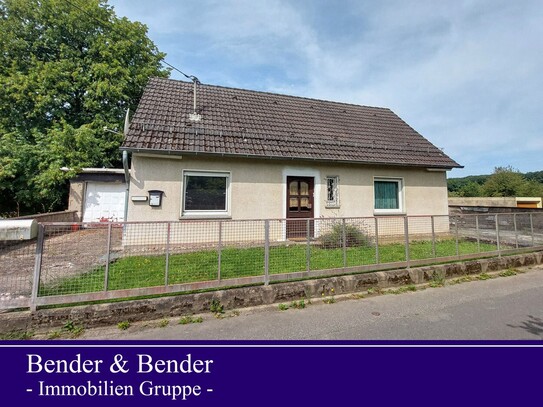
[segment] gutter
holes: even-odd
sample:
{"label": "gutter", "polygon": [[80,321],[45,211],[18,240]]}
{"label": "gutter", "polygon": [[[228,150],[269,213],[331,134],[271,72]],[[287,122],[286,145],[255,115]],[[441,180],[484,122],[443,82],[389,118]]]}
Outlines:
{"label": "gutter", "polygon": [[454,168],[465,168],[461,165],[453,166],[443,166],[423,164],[415,164],[395,163],[375,161],[338,160],[333,160],[320,158],[302,157],[264,156],[255,154],[214,152],[214,153],[194,151],[161,150],[145,148],[140,148],[120,147],[123,152],[128,151],[132,153],[136,153],[163,156],[184,156],[182,155],[197,156],[216,157],[218,156],[234,158],[260,159],[271,160],[282,160],[289,161],[298,160],[308,162],[316,162],[340,164],[375,165],[400,167],[423,168],[432,168],[440,170],[450,170]]}

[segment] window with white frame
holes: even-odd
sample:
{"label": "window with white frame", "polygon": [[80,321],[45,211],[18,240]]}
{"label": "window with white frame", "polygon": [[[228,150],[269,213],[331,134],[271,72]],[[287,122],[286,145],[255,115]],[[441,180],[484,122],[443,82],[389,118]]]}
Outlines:
{"label": "window with white frame", "polygon": [[374,211],[380,213],[402,213],[404,209],[403,200],[403,188],[401,179],[375,178],[374,181]]}
{"label": "window with white frame", "polygon": [[230,184],[230,173],[225,172],[187,171],[183,172],[183,207],[182,211],[183,215],[207,216],[228,215],[230,210],[229,194]]}
{"label": "window with white frame", "polygon": [[339,176],[326,176],[326,207],[339,207]]}

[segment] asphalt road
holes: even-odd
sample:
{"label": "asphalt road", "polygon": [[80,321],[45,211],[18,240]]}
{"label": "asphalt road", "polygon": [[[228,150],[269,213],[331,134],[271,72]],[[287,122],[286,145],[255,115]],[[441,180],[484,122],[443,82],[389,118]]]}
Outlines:
{"label": "asphalt road", "polygon": [[336,303],[328,304],[314,302],[303,309],[280,310],[278,305],[239,310],[239,315],[226,312],[224,317],[219,319],[210,314],[203,315],[203,322],[183,325],[178,324],[179,318],[171,318],[167,326],[165,322],[157,321],[135,324],[125,331],[116,327],[87,330],[79,339],[160,340],[383,340],[511,340],[521,339],[543,340],[543,266],[522,269],[523,273],[481,281],[475,281],[395,295],[391,294],[355,299],[351,296],[336,298]]}

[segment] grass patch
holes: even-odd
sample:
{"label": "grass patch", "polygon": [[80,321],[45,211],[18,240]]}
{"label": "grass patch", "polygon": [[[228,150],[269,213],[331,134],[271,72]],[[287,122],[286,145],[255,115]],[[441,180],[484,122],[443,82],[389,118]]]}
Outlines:
{"label": "grass patch", "polygon": [[69,320],[63,325],[62,330],[64,332],[68,334],[73,338],[76,338],[82,335],[84,331],[84,327],[79,325],[76,325],[73,321]]}
{"label": "grass patch", "polygon": [[[114,290],[160,286],[165,284],[165,270],[166,264],[164,255],[149,255],[119,258],[110,264],[108,278],[108,290]],[[169,259],[168,284],[176,284],[213,280],[218,278],[218,254],[216,250],[203,250],[195,252],[171,255]],[[224,248],[221,252],[221,279],[225,279],[264,275],[264,248]],[[38,294],[42,296],[104,291],[105,267],[101,266],[86,273],[41,286]],[[303,271],[307,269],[307,244],[286,244],[271,247],[269,254],[269,274],[279,274]],[[316,245],[310,245],[310,270],[323,270],[343,267],[344,262],[343,248],[326,248]],[[376,251],[374,246],[347,246],[345,255],[346,267],[370,265],[376,263]],[[399,244],[384,244],[379,246],[379,263],[391,263],[405,261],[405,245]],[[409,244],[410,260],[432,259],[434,247],[430,241],[414,241]],[[459,254],[474,253],[495,250],[494,245],[465,241],[461,241],[458,246]],[[453,256],[457,254],[457,247],[455,240],[443,240],[435,242],[435,252],[438,257]]]}
{"label": "grass patch", "polygon": [[204,318],[200,317],[184,316],[186,317],[182,317],[179,321],[179,324],[183,325],[197,323],[202,323]]}
{"label": "grass patch", "polygon": [[5,333],[0,335],[0,340],[29,340],[33,338],[34,334],[33,332],[21,331],[10,331],[12,332]]}
{"label": "grass patch", "polygon": [[118,329],[123,330],[127,330],[131,325],[129,321],[122,321],[117,324]]}
{"label": "grass patch", "polygon": [[393,289],[387,290],[383,293],[388,294],[396,294],[394,295],[402,294],[408,292],[412,292],[417,291],[417,287],[414,285],[407,285],[409,286],[404,286],[397,289]]}
{"label": "grass patch", "polygon": [[158,325],[160,328],[164,328],[168,326],[170,322],[168,319],[164,319],[160,320]]}
{"label": "grass patch", "polygon": [[466,277],[461,277],[456,279],[450,280],[448,283],[448,285],[453,285],[460,284],[468,282],[474,281],[474,278],[471,276],[464,276]]}
{"label": "grass patch", "polygon": [[500,277],[507,277],[517,275],[518,273],[517,271],[512,269],[509,269],[500,273],[499,274]]}

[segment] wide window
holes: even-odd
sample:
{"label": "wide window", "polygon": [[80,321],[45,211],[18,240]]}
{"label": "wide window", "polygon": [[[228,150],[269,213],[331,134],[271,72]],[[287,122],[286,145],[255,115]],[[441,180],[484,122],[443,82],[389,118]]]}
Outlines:
{"label": "wide window", "polygon": [[229,211],[229,187],[230,177],[229,173],[202,172],[196,171],[188,171],[184,173],[184,185],[183,214],[188,215],[227,215]]}
{"label": "wide window", "polygon": [[403,211],[402,192],[402,182],[398,179],[374,179],[374,208],[376,212],[391,213],[399,213]]}

